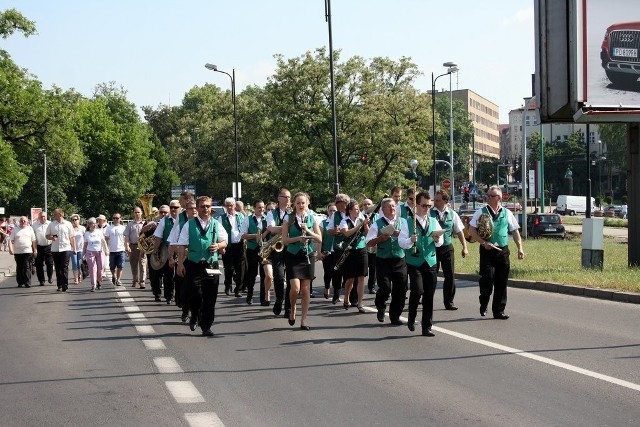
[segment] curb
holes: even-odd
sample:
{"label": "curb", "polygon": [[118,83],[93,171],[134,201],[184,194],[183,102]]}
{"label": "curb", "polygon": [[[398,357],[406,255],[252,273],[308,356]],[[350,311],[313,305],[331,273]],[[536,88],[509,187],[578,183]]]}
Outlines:
{"label": "curb", "polygon": [[[640,304],[640,293],[627,292],[600,288],[593,288],[550,282],[544,282],[514,279],[508,279],[508,285],[509,287],[559,293],[563,294],[621,302]],[[472,281],[478,281],[480,276],[477,274],[455,273],[456,279]]]}

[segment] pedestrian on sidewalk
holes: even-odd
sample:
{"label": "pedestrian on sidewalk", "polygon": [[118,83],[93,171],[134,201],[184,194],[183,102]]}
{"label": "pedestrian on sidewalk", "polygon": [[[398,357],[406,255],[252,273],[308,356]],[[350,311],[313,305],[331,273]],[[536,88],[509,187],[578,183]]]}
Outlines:
{"label": "pedestrian on sidewalk", "polygon": [[22,216],[19,220],[19,225],[13,231],[9,238],[8,247],[9,253],[14,255],[16,263],[16,278],[18,283],[18,287],[30,288],[31,284],[31,262],[33,255],[37,253],[36,237],[32,227],[28,224],[28,220],[26,216]]}

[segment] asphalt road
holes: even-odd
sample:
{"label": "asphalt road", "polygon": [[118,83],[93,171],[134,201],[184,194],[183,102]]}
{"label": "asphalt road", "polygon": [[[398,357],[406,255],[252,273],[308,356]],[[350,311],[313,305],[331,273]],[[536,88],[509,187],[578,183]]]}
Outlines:
{"label": "asphalt road", "polygon": [[[15,287],[15,278],[0,279],[0,426],[71,425],[152,426],[199,425],[251,426],[328,425],[476,425],[480,426],[525,425],[601,426],[636,425],[640,415],[640,311],[637,305],[513,288],[509,290],[508,321],[479,317],[477,284],[459,280],[456,303],[461,309],[453,312],[442,309],[442,290],[436,291],[434,338],[425,338],[403,326],[377,323],[374,309],[363,315],[318,297],[312,300],[309,320],[312,330],[302,331],[258,304],[247,306],[244,299],[219,295],[213,338],[204,338],[181,323],[177,307],[154,302],[150,291],[126,288],[90,293],[87,282],[64,293],[55,292],[55,285],[25,289]],[[367,295],[366,306],[373,307],[372,296]]]}

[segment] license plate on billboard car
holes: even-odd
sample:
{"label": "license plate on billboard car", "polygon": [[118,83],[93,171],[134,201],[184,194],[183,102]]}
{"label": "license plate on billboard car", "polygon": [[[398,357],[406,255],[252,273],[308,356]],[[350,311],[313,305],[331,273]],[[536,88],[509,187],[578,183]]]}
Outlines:
{"label": "license plate on billboard car", "polygon": [[638,49],[626,48],[614,48],[613,52],[614,56],[622,57],[637,58],[638,56]]}

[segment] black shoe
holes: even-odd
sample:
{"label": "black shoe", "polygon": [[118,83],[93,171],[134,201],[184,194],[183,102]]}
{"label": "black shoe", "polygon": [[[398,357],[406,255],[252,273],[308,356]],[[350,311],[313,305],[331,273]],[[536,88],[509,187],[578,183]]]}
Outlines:
{"label": "black shoe", "polygon": [[453,311],[458,310],[458,307],[453,304],[449,304],[451,305],[445,305],[445,309],[448,310]]}
{"label": "black shoe", "polygon": [[30,288],[32,286],[29,284],[24,284],[25,289],[26,288]]}
{"label": "black shoe", "polygon": [[66,292],[68,288],[68,286],[63,285],[62,288],[62,292]]}
{"label": "black shoe", "polygon": [[[155,301],[157,302],[161,302],[161,297],[159,295],[155,295]],[[98,289],[100,289],[100,286],[98,286]]]}
{"label": "black shoe", "polygon": [[283,317],[288,319],[290,316],[291,310],[289,309],[285,309],[284,312]]}
{"label": "black shoe", "polygon": [[228,296],[230,296],[231,292],[231,286],[225,286],[225,294]]}
{"label": "black shoe", "polygon": [[509,319],[509,315],[508,315],[504,313],[496,313],[493,315],[494,319],[505,320]]}
{"label": "black shoe", "polygon": [[349,309],[349,303],[345,302],[343,304],[344,309],[347,310]]}
{"label": "black shoe", "polygon": [[60,292],[61,291],[61,287],[57,287],[57,291]]}
{"label": "black shoe", "polygon": [[202,331],[202,336],[209,337],[213,337],[214,335],[210,328]]}
{"label": "black shoe", "polygon": [[22,284],[18,284],[18,288],[22,288],[23,285]]}
{"label": "black shoe", "polygon": [[385,315],[385,311],[380,309],[378,309],[377,316],[377,320],[380,322],[384,322]]}
{"label": "black shoe", "polygon": [[263,301],[259,304],[262,306],[268,306],[270,305],[270,301]]}
{"label": "black shoe", "polygon": [[325,289],[324,292],[324,298],[328,300],[330,298],[329,293],[329,289]]}
{"label": "black shoe", "polygon": [[307,325],[301,325],[300,328],[302,330],[309,331],[310,329],[311,328]]}
{"label": "black shoe", "polygon": [[279,316],[282,310],[282,302],[276,300],[275,305],[274,303],[273,311],[274,315]]}
{"label": "black shoe", "polygon": [[422,336],[432,337],[436,335],[430,330],[432,329],[422,330]]}
{"label": "black shoe", "polygon": [[247,305],[251,305],[253,304],[252,299],[253,298],[247,297],[246,301]]}
{"label": "black shoe", "polygon": [[376,294],[376,290],[374,289],[369,289],[369,294]]}
{"label": "black shoe", "polygon": [[238,298],[242,296],[240,290],[235,290],[234,295],[236,295],[234,296]]}
{"label": "black shoe", "polygon": [[170,297],[169,299],[166,300],[166,304],[169,305],[170,305],[172,301]]}
{"label": "black shoe", "polygon": [[52,284],[52,278],[49,278],[48,281],[49,284]]}
{"label": "black shoe", "polygon": [[412,332],[415,331],[415,326],[414,322],[409,322],[407,325],[408,329]]}
{"label": "black shoe", "polygon": [[337,304],[338,300],[339,302],[339,297],[334,297],[332,300],[332,304],[335,304],[333,305]]}
{"label": "black shoe", "polygon": [[480,315],[483,317],[485,317],[487,313],[487,306],[485,305],[480,305]]}
{"label": "black shoe", "polygon": [[39,283],[39,286],[45,286],[45,285],[44,281],[43,281]]}
{"label": "black shoe", "polygon": [[195,331],[197,326],[197,318],[192,317],[190,320],[189,325],[191,331]]}
{"label": "black shoe", "polygon": [[395,326],[399,326],[403,324],[403,322],[399,319],[394,319],[390,321],[391,324]]}
{"label": "black shoe", "polygon": [[188,314],[183,313],[181,316],[181,320],[183,323],[187,322],[187,321],[189,318]]}

